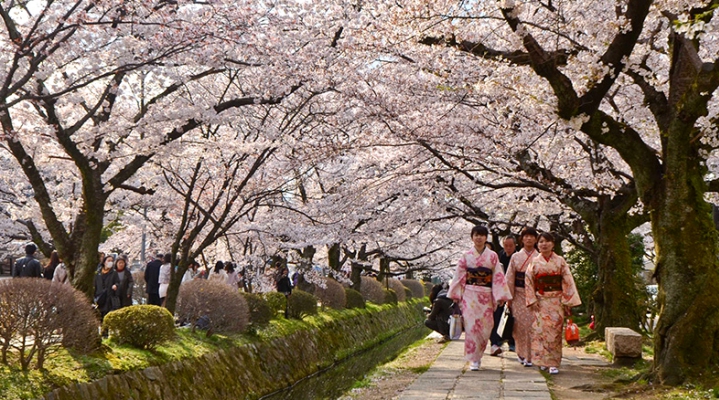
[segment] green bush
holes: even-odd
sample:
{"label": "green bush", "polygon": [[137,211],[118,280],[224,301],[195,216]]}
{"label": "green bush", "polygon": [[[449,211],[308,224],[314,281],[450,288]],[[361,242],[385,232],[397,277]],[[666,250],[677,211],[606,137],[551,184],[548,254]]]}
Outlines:
{"label": "green bush", "polygon": [[384,304],[385,300],[385,296],[382,284],[374,278],[366,276],[362,276],[361,281],[360,292],[365,300],[372,302],[376,304]]}
{"label": "green bush", "polygon": [[386,304],[398,304],[398,302],[397,293],[392,289],[383,289],[385,299],[384,302]]}
{"label": "green bush", "polygon": [[365,301],[360,292],[350,288],[345,288],[346,300],[346,308],[359,308],[364,309],[366,306]]}
{"label": "green bush", "polygon": [[325,287],[323,288],[318,285],[315,286],[313,294],[320,300],[323,307],[329,307],[340,311],[346,307],[347,300],[344,288],[339,282],[331,278],[323,278],[324,280]]}
{"label": "green bush", "polygon": [[392,278],[387,278],[388,282],[383,282],[383,287],[389,286],[387,288],[394,290],[397,298],[397,301],[402,302],[406,301],[406,297],[405,293],[404,286],[398,279]]}
{"label": "green bush", "polygon": [[246,300],[249,310],[249,320],[252,325],[259,326],[268,324],[273,316],[273,312],[268,303],[260,294],[240,292]]}
{"label": "green bush", "polygon": [[138,348],[145,349],[153,349],[158,345],[173,338],[175,334],[174,320],[172,314],[165,308],[153,305],[134,305],[110,312],[104,317],[103,325],[108,331],[113,339],[121,344],[126,343]]}
{"label": "green bush", "polygon": [[285,295],[281,293],[277,292],[269,292],[262,294],[267,303],[271,311],[273,316],[278,315],[276,314],[280,313],[284,314],[286,308],[286,304],[287,300]]}
{"label": "green bush", "polygon": [[405,301],[413,298],[413,294],[411,290],[408,287],[404,287],[405,297]]}
{"label": "green bush", "polygon": [[316,315],[318,312],[317,303],[317,299],[309,293],[296,289],[292,293],[288,298],[288,317],[296,319],[301,319],[305,316],[310,315]]}
{"label": "green bush", "polygon": [[405,279],[400,282],[406,287],[410,289],[412,294],[411,298],[422,298],[426,296],[430,292],[425,292],[425,288],[423,284],[417,280],[411,279]]}

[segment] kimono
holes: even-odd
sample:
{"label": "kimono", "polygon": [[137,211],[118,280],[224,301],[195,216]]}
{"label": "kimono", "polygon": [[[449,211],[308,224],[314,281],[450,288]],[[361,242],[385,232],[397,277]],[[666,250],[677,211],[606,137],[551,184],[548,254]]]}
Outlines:
{"label": "kimono", "polygon": [[541,367],[560,367],[562,352],[562,331],[565,306],[572,307],[580,305],[581,303],[571,272],[564,258],[553,253],[547,261],[541,254],[531,260],[525,276],[525,289],[526,303],[528,307],[536,304],[534,321],[531,328],[531,359],[534,364]]}
{"label": "kimono", "polygon": [[539,254],[534,248],[530,254],[524,248],[512,255],[507,272],[506,278],[509,289],[513,299],[511,306],[511,311],[514,318],[513,335],[517,355],[528,362],[532,361],[530,352],[531,334],[531,327],[535,319],[534,313],[526,306],[525,283],[525,274],[532,258]]}
{"label": "kimono", "polygon": [[474,248],[470,251],[465,253],[460,259],[452,282],[448,292],[448,297],[456,301],[461,307],[465,332],[465,357],[468,362],[479,362],[485,350],[494,324],[493,313],[499,302],[506,301],[512,299],[502,268],[496,253],[486,247],[481,254]]}

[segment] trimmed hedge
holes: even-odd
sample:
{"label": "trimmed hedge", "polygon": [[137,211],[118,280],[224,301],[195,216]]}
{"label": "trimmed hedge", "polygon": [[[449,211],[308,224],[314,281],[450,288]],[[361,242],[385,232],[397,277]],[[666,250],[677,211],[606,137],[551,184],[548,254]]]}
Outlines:
{"label": "trimmed hedge", "polygon": [[245,299],[236,288],[232,288],[224,282],[210,280],[198,279],[181,285],[177,303],[176,314],[179,320],[191,323],[193,331],[198,326],[206,330],[209,337],[213,332],[235,333],[243,332],[247,327],[249,319],[249,310]]}
{"label": "trimmed hedge", "polygon": [[265,292],[263,296],[272,312],[273,317],[279,314],[284,314],[286,308],[287,300],[285,295],[281,293],[277,292]]}
{"label": "trimmed hedge", "polygon": [[240,292],[247,303],[249,311],[249,323],[255,326],[261,326],[269,323],[273,316],[273,311],[266,300],[260,294],[252,293]]}
{"label": "trimmed hedge", "polygon": [[364,309],[366,306],[365,299],[363,298],[361,293],[353,289],[349,288],[345,288],[346,297],[347,301],[346,304],[346,308],[350,309],[353,308],[357,308]]}
{"label": "trimmed hedge", "polygon": [[398,297],[396,292],[392,289],[383,289],[385,301],[385,304],[394,304],[394,305],[398,304]]}
{"label": "trimmed hedge", "polygon": [[301,319],[306,316],[318,314],[317,300],[318,299],[311,294],[296,288],[288,298],[288,317],[296,319]]}
{"label": "trimmed hedge", "polygon": [[105,317],[103,321],[103,327],[107,329],[114,340],[121,344],[127,343],[134,347],[142,349],[153,349],[158,345],[164,342],[172,339],[175,335],[175,329],[174,320],[172,314],[165,308],[153,305],[134,305],[110,312]]}
{"label": "trimmed hedge", "polygon": [[397,297],[397,301],[402,302],[406,301],[406,297],[404,289],[404,285],[398,279],[392,278],[388,278],[388,282],[386,285],[383,281],[383,287],[387,285],[389,286],[388,288],[394,291]]}
{"label": "trimmed hedge", "polygon": [[426,296],[429,296],[434,285],[432,282],[423,282],[425,292]]}
{"label": "trimmed hedge", "polygon": [[385,303],[385,296],[383,287],[381,283],[372,277],[362,276],[361,279],[361,283],[360,292],[365,300],[375,303],[380,305]]}
{"label": "trimmed hedge", "polygon": [[405,287],[410,289],[412,293],[412,298],[422,298],[428,295],[430,293],[425,291],[425,286],[420,282],[416,280],[412,279],[405,279],[400,281]]}
{"label": "trimmed hedge", "polygon": [[405,300],[405,301],[409,300],[413,298],[413,294],[411,290],[409,288],[405,287],[404,286]]}
{"label": "trimmed hedge", "polygon": [[314,293],[321,303],[323,307],[329,307],[340,311],[346,307],[347,297],[343,286],[335,280],[331,278],[324,278],[325,288],[319,286],[315,286]]}

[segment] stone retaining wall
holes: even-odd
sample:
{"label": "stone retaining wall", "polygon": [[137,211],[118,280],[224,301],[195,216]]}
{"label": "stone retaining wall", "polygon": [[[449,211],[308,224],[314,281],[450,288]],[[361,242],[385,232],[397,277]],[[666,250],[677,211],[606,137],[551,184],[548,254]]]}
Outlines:
{"label": "stone retaining wall", "polygon": [[378,311],[363,311],[351,316],[331,321],[321,328],[309,328],[265,342],[251,344],[145,369],[116,375],[109,375],[96,381],[63,387],[46,394],[44,400],[87,400],[112,399],[123,400],[240,399],[256,399],[264,395],[286,387],[342,358],[369,347],[394,334],[418,326],[424,318],[421,302],[411,302]]}

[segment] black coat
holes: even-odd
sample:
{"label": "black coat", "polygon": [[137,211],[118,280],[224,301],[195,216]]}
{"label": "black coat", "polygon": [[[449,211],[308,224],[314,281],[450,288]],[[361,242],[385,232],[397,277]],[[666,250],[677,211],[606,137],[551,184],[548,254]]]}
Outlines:
{"label": "black coat", "polygon": [[42,267],[39,261],[32,256],[27,256],[22,258],[17,261],[12,275],[14,277],[42,277]]}
{"label": "black coat", "polygon": [[[119,278],[116,271],[114,269],[103,275],[102,271],[96,274],[94,282],[94,286],[95,290],[94,294],[98,309],[103,317],[109,312],[120,308],[120,304],[118,294],[120,283]],[[113,290],[112,285],[117,285],[118,290]],[[98,299],[102,299],[99,302]]]}
{"label": "black coat", "polygon": [[286,294],[291,294],[292,290],[292,287],[291,282],[289,277],[285,276],[283,277],[282,277],[277,281],[276,288],[278,292]]}
{"label": "black coat", "polygon": [[162,262],[156,259],[148,263],[145,270],[144,277],[146,284],[146,293],[151,294],[159,294],[159,277],[160,267],[162,266]]}
{"label": "black coat", "polygon": [[[129,269],[125,268],[124,273],[124,279],[120,280],[120,284],[118,286],[118,294],[120,301],[120,306],[123,307],[131,306],[133,303],[132,297],[134,285],[134,280],[132,274]],[[119,272],[117,272],[119,279]]]}

